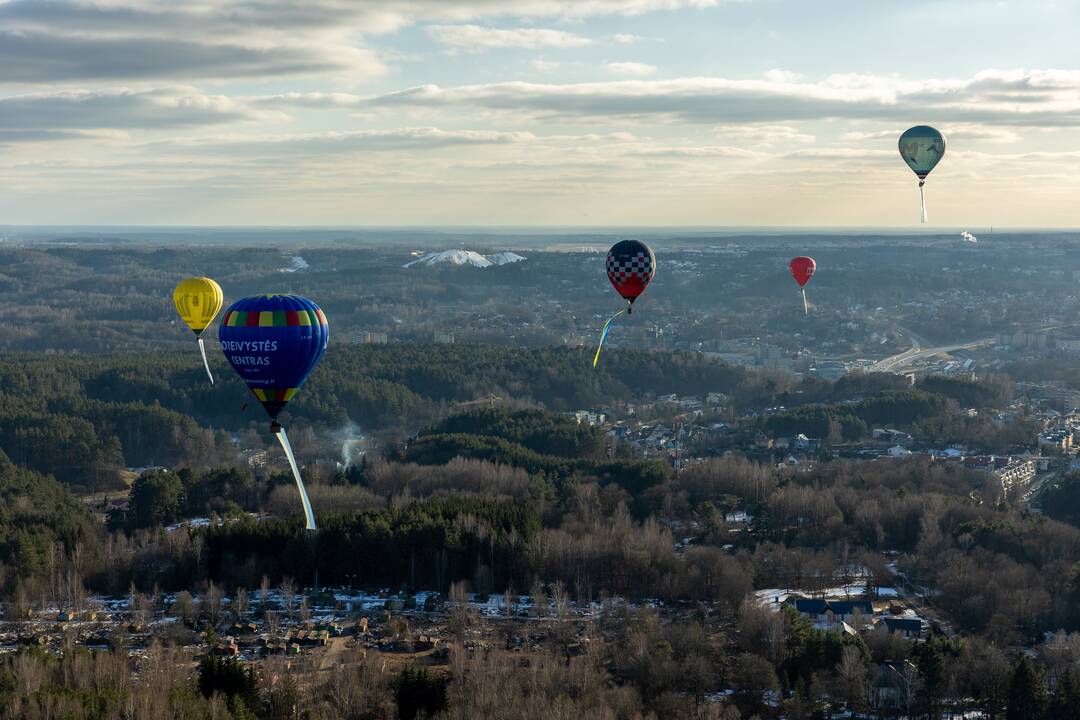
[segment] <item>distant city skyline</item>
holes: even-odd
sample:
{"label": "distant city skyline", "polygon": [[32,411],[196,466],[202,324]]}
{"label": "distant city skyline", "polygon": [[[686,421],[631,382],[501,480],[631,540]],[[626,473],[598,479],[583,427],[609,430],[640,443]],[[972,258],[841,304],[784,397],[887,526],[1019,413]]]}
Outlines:
{"label": "distant city skyline", "polygon": [[[1080,23],[1080,4],[919,0],[907,3],[779,0],[287,0],[165,2],[161,0],[0,0],[0,225],[599,226],[997,228],[1080,227],[1080,67],[1067,29]],[[934,124],[948,137],[947,155],[926,183],[930,225],[919,227],[917,183],[895,149],[899,132],[914,124]]]}

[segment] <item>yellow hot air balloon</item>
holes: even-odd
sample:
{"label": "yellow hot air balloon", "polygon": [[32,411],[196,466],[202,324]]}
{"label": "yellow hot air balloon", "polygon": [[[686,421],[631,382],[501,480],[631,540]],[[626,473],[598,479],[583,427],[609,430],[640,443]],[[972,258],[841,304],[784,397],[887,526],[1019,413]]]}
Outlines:
{"label": "yellow hot air balloon", "polygon": [[214,379],[209,367],[201,334],[214,319],[223,305],[223,293],[221,288],[214,280],[204,277],[195,277],[182,280],[175,288],[173,294],[174,304],[180,317],[196,335],[199,348],[210,382],[214,385]]}

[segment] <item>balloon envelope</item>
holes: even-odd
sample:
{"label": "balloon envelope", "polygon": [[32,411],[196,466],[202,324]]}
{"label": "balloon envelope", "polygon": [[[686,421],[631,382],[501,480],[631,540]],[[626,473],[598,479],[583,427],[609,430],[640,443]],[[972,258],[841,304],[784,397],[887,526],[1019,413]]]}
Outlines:
{"label": "balloon envelope", "polygon": [[812,258],[805,256],[799,256],[791,260],[789,266],[793,277],[800,287],[805,287],[812,277],[816,269],[816,263]]}
{"label": "balloon envelope", "polygon": [[173,291],[174,305],[180,317],[196,335],[201,334],[217,315],[223,304],[223,291],[214,280],[204,277],[193,277],[182,280]]}
{"label": "balloon envelope", "polygon": [[945,138],[938,130],[929,126],[915,126],[904,132],[901,136],[898,143],[900,154],[904,160],[920,180],[924,180],[942,158],[945,152]]}
{"label": "balloon envelope", "polygon": [[656,260],[653,251],[645,244],[636,240],[626,240],[616,243],[609,251],[606,262],[607,273],[610,281],[620,295],[632,304],[636,298],[643,293],[655,274]]}
{"label": "balloon envelope", "polygon": [[329,330],[327,320],[322,310],[309,299],[294,295],[258,295],[237,300],[225,313],[219,331],[221,348],[231,366],[246,383],[273,420],[292,398],[322,357],[327,345]]}

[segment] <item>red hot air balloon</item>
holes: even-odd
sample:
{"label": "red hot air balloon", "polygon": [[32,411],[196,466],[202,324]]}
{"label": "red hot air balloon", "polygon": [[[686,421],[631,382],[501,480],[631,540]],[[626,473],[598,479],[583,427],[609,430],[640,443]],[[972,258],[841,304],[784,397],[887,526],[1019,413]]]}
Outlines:
{"label": "red hot air balloon", "polygon": [[805,256],[800,256],[791,260],[790,265],[790,269],[793,277],[800,287],[805,287],[812,277],[816,268],[816,263],[812,258]]}
{"label": "red hot air balloon", "polygon": [[808,315],[808,305],[805,291],[805,287],[812,277],[816,269],[816,263],[811,257],[805,256],[799,256],[792,259],[789,265],[792,276],[801,288],[804,306],[804,313]]}

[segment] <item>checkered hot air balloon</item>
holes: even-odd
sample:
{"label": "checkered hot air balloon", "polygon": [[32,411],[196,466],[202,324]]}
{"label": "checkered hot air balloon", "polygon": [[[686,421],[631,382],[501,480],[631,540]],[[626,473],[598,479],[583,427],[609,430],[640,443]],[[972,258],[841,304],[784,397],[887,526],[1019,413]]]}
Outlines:
{"label": "checkered hot air balloon", "polygon": [[609,280],[617,291],[628,303],[626,308],[616,313],[604,323],[592,367],[597,365],[602,348],[615,319],[624,312],[630,315],[634,301],[645,291],[655,274],[656,268],[656,259],[652,250],[642,242],[635,240],[624,240],[617,243],[609,250],[606,260],[606,269]]}
{"label": "checkered hot air balloon", "polygon": [[631,305],[646,289],[655,274],[656,268],[656,259],[652,250],[642,242],[635,240],[624,240],[617,243],[609,250],[606,261],[606,268],[609,280],[620,295]]}

